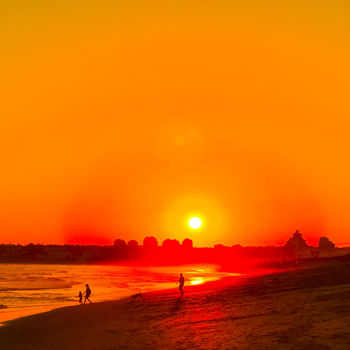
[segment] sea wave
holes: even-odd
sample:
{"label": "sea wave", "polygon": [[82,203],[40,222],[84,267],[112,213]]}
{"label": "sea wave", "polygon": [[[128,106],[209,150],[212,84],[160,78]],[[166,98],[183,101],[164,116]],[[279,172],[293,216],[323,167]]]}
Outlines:
{"label": "sea wave", "polygon": [[39,281],[32,282],[34,281],[25,281],[5,283],[0,283],[0,292],[19,291],[52,290],[71,288],[75,285],[81,282],[66,281],[62,280],[48,281]]}

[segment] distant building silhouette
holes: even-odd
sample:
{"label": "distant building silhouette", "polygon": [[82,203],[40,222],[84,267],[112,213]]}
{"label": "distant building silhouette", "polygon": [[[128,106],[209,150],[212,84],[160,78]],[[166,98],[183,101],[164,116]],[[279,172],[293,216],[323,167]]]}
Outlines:
{"label": "distant building silhouette", "polygon": [[335,245],[334,243],[330,241],[328,237],[320,237],[319,242],[319,250],[320,254],[324,254],[331,253],[335,250]]}
{"label": "distant building silhouette", "polygon": [[292,237],[288,239],[284,247],[286,251],[290,254],[294,255],[296,257],[306,257],[311,255],[310,250],[310,248],[303,237],[299,230],[296,230]]}
{"label": "distant building silhouette", "polygon": [[329,257],[340,256],[345,255],[350,253],[350,249],[348,248],[337,248],[334,243],[330,241],[328,237],[320,237],[319,242],[318,251],[319,249],[319,256],[322,257]]}

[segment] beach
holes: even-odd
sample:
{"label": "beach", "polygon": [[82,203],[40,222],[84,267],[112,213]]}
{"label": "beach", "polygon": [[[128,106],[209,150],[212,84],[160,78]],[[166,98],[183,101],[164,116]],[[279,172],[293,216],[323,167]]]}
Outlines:
{"label": "beach", "polygon": [[155,291],[172,288],[177,280],[181,270],[186,276],[188,286],[221,279],[222,277],[236,275],[232,273],[218,271],[219,266],[213,265],[152,266],[124,265],[62,265],[40,264],[0,264],[0,326],[5,321],[47,311],[61,307],[77,305],[79,291],[84,291],[86,282],[90,284],[93,289],[93,302],[99,302],[120,299],[141,292]]}
{"label": "beach", "polygon": [[0,328],[0,347],[7,350],[24,349],[85,349],[98,350],[129,349],[350,349],[350,267],[345,263],[336,262],[323,267],[236,278],[227,278],[197,286],[185,287],[185,296],[181,298],[177,289],[147,293],[141,297],[61,308],[48,312],[10,321]]}

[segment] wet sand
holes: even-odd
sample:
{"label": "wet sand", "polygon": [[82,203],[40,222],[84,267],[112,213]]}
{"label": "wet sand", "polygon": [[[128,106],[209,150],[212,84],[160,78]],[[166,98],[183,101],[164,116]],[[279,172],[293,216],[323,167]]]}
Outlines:
{"label": "wet sand", "polygon": [[250,277],[226,279],[197,286],[185,288],[185,296],[181,299],[177,290],[148,293],[141,298],[131,298],[82,306],[67,307],[7,322],[0,330],[0,339],[1,349],[8,350],[69,349],[99,350],[134,349],[284,349],[302,349],[350,349],[350,267],[343,263],[333,263],[329,266]]}

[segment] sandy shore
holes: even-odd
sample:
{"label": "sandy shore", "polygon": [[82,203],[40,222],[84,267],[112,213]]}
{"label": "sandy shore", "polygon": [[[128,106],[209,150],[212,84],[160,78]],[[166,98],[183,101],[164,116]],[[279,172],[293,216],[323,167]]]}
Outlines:
{"label": "sandy shore", "polygon": [[329,266],[318,268],[244,278],[234,278],[187,288],[184,298],[179,297],[177,290],[150,293],[136,299],[132,298],[83,306],[68,307],[7,322],[0,330],[0,339],[1,349],[10,350],[43,349],[47,350],[56,349],[112,350],[117,349],[289,349],[350,349],[350,267],[343,263],[335,263]]}

